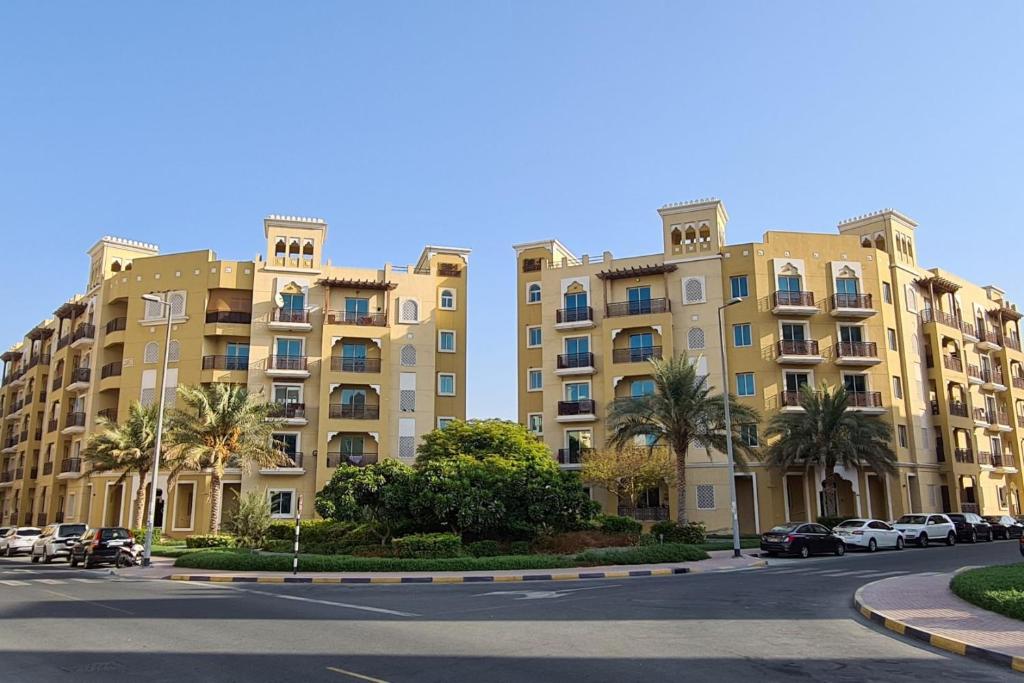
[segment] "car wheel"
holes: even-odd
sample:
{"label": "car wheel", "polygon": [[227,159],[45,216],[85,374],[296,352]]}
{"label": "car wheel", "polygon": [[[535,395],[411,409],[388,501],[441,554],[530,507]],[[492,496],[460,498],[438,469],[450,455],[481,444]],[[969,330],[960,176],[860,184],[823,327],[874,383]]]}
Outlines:
{"label": "car wheel", "polygon": [[[845,555],[846,550],[846,546],[843,542],[839,542],[836,546],[834,552],[836,556],[841,556]],[[872,539],[871,543],[874,543],[874,540]]]}
{"label": "car wheel", "polygon": [[946,539],[946,546],[952,546],[956,545],[957,538],[954,532],[949,532]]}
{"label": "car wheel", "polygon": [[33,555],[32,553],[30,558],[32,563],[34,564],[39,562],[40,558],[34,554]]}
{"label": "car wheel", "polygon": [[803,545],[799,551],[799,556],[805,559],[809,557],[810,553],[809,546]]}
{"label": "car wheel", "polygon": [[95,567],[96,565],[91,559],[87,558],[84,561],[84,568],[87,569],[91,569]]}
{"label": "car wheel", "polygon": [[896,550],[903,550],[904,548],[904,541],[902,537],[898,537],[896,543],[896,547],[895,545]]}
{"label": "car wheel", "polygon": [[977,531],[973,529],[972,530],[969,537],[968,542],[972,543],[977,543],[978,539]]}
{"label": "car wheel", "polygon": [[49,564],[53,561],[53,556],[48,554],[44,553],[42,559],[43,563],[45,564]]}
{"label": "car wheel", "polygon": [[877,549],[877,545],[876,541],[873,538],[869,540],[868,548],[868,552],[875,552]]}
{"label": "car wheel", "polygon": [[8,546],[5,553],[6,557],[13,557],[14,555],[12,548]]}
{"label": "car wheel", "polygon": [[73,555],[71,555],[69,559],[69,566],[73,568],[77,568],[79,564],[79,562],[77,558]]}
{"label": "car wheel", "polygon": [[928,546],[929,541],[928,537],[926,533],[921,533],[917,540],[917,545],[923,548]]}
{"label": "car wheel", "polygon": [[765,555],[769,557],[777,557],[778,553],[774,551],[767,551],[766,550]]}

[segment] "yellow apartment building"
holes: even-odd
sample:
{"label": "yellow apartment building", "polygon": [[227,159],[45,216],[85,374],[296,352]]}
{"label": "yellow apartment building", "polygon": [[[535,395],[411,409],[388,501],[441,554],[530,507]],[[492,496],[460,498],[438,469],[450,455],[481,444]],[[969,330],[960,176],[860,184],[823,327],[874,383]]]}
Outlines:
{"label": "yellow apartment building", "polygon": [[[359,465],[394,456],[411,462],[419,437],[449,419],[465,419],[466,286],[469,251],[460,248],[426,247],[415,265],[363,269],[336,267],[323,258],[328,226],[323,220],[277,215],[264,219],[265,254],[254,261],[224,261],[208,250],[160,255],[155,245],[104,236],[90,251],[89,284],[3,354],[3,387],[0,393],[0,523],[41,524],[56,521],[83,521],[93,526],[128,524],[138,481],[116,482],[121,474],[92,472],[80,454],[100,414],[117,420],[133,401],[155,402],[160,386],[167,307],[142,301],[142,294],[159,293],[170,305],[172,326],[165,400],[173,406],[177,386],[224,382],[245,385],[279,405],[280,440],[292,461],[286,466],[256,471],[229,469],[223,484],[224,513],[229,516],[243,490],[265,491],[275,517],[292,517],[300,495],[305,496],[304,517],[313,515],[312,498],[342,461]],[[169,490],[165,470],[158,477],[157,523],[167,534],[181,536],[208,531],[209,473],[188,472]]]}
{"label": "yellow apartment building", "polygon": [[[997,287],[978,287],[937,269],[928,271],[916,265],[915,222],[895,210],[886,210],[840,223],[838,234],[768,231],[759,243],[729,244],[725,238],[726,210],[718,199],[667,205],[660,210],[664,253],[626,258],[576,256],[556,240],[517,245],[518,372],[519,420],[544,439],[566,468],[579,468],[585,450],[604,445],[602,421],[609,401],[653,391],[645,365],[647,358],[683,354],[697,362],[713,387],[723,387],[719,335],[726,337],[730,392],[762,413],[762,424],[743,426],[743,438],[761,447],[765,422],[777,411],[801,411],[797,399],[801,385],[846,386],[852,409],[881,417],[893,425],[897,474],[838,470],[827,483],[821,470],[775,471],[754,460],[735,476],[741,530],[749,533],[783,521],[808,520],[824,513],[822,493],[827,484],[839,490],[839,514],[892,518],[911,510],[979,511],[984,514],[1020,513],[1018,449],[1023,446],[1024,376],[1016,310]],[[723,454],[697,451],[688,456],[690,516],[719,531],[729,526],[728,478]],[[648,494],[640,509],[621,508],[606,491],[591,491],[606,509],[648,520],[677,516],[675,495],[664,487]],[[718,306],[735,297],[742,301],[725,309],[722,333],[717,318]]]}

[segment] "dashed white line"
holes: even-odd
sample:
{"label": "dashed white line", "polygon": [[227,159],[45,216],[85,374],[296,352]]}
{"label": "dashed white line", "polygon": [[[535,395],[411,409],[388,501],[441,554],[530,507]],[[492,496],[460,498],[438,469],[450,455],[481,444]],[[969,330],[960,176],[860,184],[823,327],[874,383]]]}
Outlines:
{"label": "dashed white line", "polygon": [[22,586],[29,585],[28,581],[16,580],[0,580],[0,584],[11,586]]}

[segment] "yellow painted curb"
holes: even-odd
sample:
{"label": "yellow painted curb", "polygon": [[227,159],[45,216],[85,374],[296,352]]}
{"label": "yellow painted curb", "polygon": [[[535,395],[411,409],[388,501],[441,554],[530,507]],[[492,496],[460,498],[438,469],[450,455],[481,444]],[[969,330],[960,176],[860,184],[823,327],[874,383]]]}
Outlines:
{"label": "yellow painted curb", "polygon": [[210,582],[216,582],[221,583],[232,582],[234,577],[230,576],[226,576],[214,575],[210,577]]}
{"label": "yellow painted curb", "polygon": [[432,578],[432,583],[439,584],[460,584],[464,582],[464,577],[460,576],[441,576]]}
{"label": "yellow painted curb", "polygon": [[551,576],[551,580],[558,581],[575,580],[579,580],[579,574],[556,574]]}
{"label": "yellow painted curb", "polygon": [[312,584],[338,584],[339,580],[338,579],[318,577],[312,577]]}
{"label": "yellow painted curb", "polygon": [[401,582],[401,577],[371,577],[370,582],[372,584],[396,584]]}
{"label": "yellow painted curb", "polygon": [[284,584],[284,577],[257,577],[257,583],[280,584]]}
{"label": "yellow painted curb", "polygon": [[522,581],[522,576],[508,575],[503,575],[499,576],[494,576],[494,582],[513,582]]}
{"label": "yellow painted curb", "polygon": [[966,644],[937,634],[930,634],[930,641],[931,645],[960,655],[966,655]]}
{"label": "yellow painted curb", "polygon": [[629,578],[631,574],[627,571],[613,571],[609,572],[605,572],[605,578]]}
{"label": "yellow painted curb", "polygon": [[1012,661],[1012,669],[1019,672],[1024,672],[1024,657],[1014,657]]}

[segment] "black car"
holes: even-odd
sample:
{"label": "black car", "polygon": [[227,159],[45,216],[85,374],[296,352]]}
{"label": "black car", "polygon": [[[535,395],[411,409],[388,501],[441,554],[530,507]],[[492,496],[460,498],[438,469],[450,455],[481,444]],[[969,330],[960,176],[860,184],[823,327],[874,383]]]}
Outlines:
{"label": "black car", "polygon": [[793,554],[806,558],[813,554],[827,554],[844,555],[846,550],[844,542],[829,529],[822,525],[814,523],[795,522],[776,526],[761,536],[760,549],[771,557],[780,554]]}
{"label": "black car", "polygon": [[1007,540],[1013,538],[1020,538],[1024,529],[1024,525],[1008,515],[995,515],[983,517],[991,525],[994,538]]}
{"label": "black car", "polygon": [[81,563],[87,568],[91,568],[101,563],[115,563],[122,545],[133,545],[134,541],[129,530],[122,527],[102,527],[88,530],[77,539],[71,547],[70,554],[70,567],[76,567]]}
{"label": "black car", "polygon": [[991,525],[981,517],[974,513],[947,513],[947,515],[954,524],[958,540],[971,543],[975,543],[979,540],[993,541],[993,531]]}

